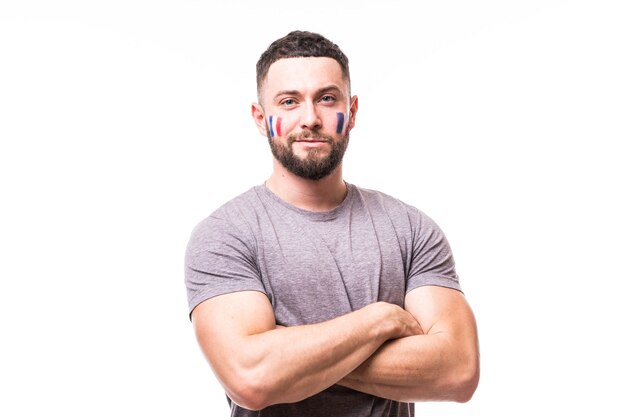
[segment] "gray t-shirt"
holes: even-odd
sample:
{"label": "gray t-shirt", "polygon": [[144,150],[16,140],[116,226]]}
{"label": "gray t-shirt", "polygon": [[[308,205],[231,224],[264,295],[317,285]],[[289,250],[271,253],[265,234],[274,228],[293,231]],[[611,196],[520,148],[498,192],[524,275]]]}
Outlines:
{"label": "gray t-shirt", "polygon": [[[238,291],[253,290],[266,294],[273,307],[277,325],[293,326],[327,321],[378,301],[384,301],[403,306],[406,293],[420,286],[431,285],[460,289],[451,251],[443,233],[431,219],[415,208],[380,192],[364,189],[348,184],[348,193],[342,204],[330,212],[309,212],[286,203],[262,185],[253,188],[227,203],[197,225],[188,244],[185,262],[185,277],[190,312],[201,302],[215,296]],[[358,416],[395,417],[413,416],[413,405],[380,398],[338,386],[332,387],[301,402],[275,405],[260,411],[245,410],[230,401],[232,417]]]}

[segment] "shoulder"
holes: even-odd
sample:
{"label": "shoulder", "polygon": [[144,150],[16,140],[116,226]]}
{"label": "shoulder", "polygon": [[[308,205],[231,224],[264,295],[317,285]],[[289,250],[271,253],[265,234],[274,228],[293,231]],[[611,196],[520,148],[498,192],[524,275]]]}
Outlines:
{"label": "shoulder", "polygon": [[253,214],[262,204],[260,193],[261,186],[255,186],[225,203],[213,212],[205,221],[210,219],[227,221],[237,223]]}
{"label": "shoulder", "polygon": [[259,207],[263,205],[260,196],[259,186],[255,186],[243,193],[235,197],[223,204],[204,219],[197,224],[196,228],[202,228],[215,223],[230,223],[234,225],[246,222],[249,217],[254,217],[254,213],[259,210]]}
{"label": "shoulder", "polygon": [[381,191],[364,188],[352,185],[357,197],[372,215],[377,215],[381,214],[388,218],[396,227],[413,233],[414,237],[433,234],[431,233],[443,233],[437,223],[427,214],[415,206]]}
{"label": "shoulder", "polygon": [[390,195],[380,191],[361,187],[355,185],[351,185],[359,196],[367,202],[371,204],[378,204],[394,206],[403,207],[413,207],[398,199]]}
{"label": "shoulder", "polygon": [[253,235],[251,226],[254,222],[255,214],[261,204],[256,186],[237,196],[225,203],[208,216],[196,224],[192,231],[189,244],[189,248],[200,247],[205,248],[212,243],[227,240],[240,240],[245,244],[251,244],[250,240]]}
{"label": "shoulder", "polygon": [[411,220],[413,222],[426,215],[416,207],[386,193],[376,190],[359,187],[353,185],[355,193],[358,197],[369,210],[379,210],[385,213],[393,219],[399,220],[404,219]]}

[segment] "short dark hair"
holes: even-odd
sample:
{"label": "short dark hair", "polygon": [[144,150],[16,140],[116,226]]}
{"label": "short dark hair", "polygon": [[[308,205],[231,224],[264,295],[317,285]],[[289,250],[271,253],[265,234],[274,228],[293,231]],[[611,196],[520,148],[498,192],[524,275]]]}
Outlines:
{"label": "short dark hair", "polygon": [[285,36],[274,41],[261,56],[257,62],[256,69],[257,92],[260,98],[261,85],[268,72],[271,65],[279,59],[287,58],[308,57],[328,57],[334,59],[339,63],[345,80],[350,84],[349,63],[347,57],[338,46],[323,36],[319,34],[306,31],[293,31]]}

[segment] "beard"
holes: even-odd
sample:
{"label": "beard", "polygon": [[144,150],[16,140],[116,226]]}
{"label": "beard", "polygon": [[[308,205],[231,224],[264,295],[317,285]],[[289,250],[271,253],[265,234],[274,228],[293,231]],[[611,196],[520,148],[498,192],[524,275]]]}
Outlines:
{"label": "beard", "polygon": [[[274,156],[289,172],[302,178],[310,180],[319,180],[327,176],[341,163],[349,142],[349,133],[337,139],[330,136],[319,133],[314,133],[310,131],[306,131],[300,134],[291,134],[286,137],[287,145],[282,144],[268,136],[269,145]],[[330,153],[326,155],[318,149],[312,149],[308,150],[308,154],[303,158],[296,156],[293,150],[293,143],[300,139],[310,138],[315,137],[325,140],[331,147]]]}

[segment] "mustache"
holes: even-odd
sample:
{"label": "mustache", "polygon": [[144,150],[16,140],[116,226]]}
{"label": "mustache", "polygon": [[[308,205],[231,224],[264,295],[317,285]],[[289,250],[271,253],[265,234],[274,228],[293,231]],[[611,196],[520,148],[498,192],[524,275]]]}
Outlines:
{"label": "mustache", "polygon": [[304,140],[310,140],[312,139],[320,141],[331,142],[335,139],[331,136],[327,135],[318,132],[307,130],[299,133],[293,133],[288,135],[287,138],[288,143],[291,144],[297,141]]}

